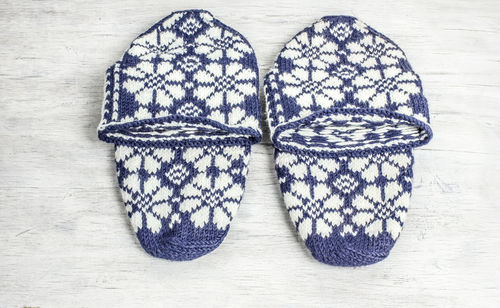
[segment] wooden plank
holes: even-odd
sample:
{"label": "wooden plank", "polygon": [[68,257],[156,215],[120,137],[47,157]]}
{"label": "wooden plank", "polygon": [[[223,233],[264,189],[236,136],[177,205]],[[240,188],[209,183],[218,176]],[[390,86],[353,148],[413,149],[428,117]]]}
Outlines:
{"label": "wooden plank", "polygon": [[[210,1],[188,0],[176,3],[156,1],[102,1],[98,2],[8,1],[0,7],[0,105],[0,258],[0,307],[133,306],[153,307],[160,306],[317,306],[450,307],[463,306],[496,307],[500,300],[500,234],[498,230],[500,185],[500,113],[497,109],[500,96],[500,3],[496,1],[313,1],[306,4],[302,1]],[[224,243],[213,253],[192,262],[176,263],[152,258],[142,251],[129,225],[116,183],[111,146],[98,141],[95,132],[100,116],[104,70],[122,54],[132,39],[171,11],[186,8],[204,8],[246,36],[256,51],[262,79],[282,47],[293,35],[324,15],[354,15],[393,39],[404,49],[416,71],[420,74],[430,106],[435,139],[425,148],[416,151],[415,184],[409,216],[402,234],[389,258],[378,264],[361,268],[330,267],[316,262],[297,238],[283,205],[273,165],[273,151],[267,131],[264,142],[253,148],[247,188],[240,210]]]}

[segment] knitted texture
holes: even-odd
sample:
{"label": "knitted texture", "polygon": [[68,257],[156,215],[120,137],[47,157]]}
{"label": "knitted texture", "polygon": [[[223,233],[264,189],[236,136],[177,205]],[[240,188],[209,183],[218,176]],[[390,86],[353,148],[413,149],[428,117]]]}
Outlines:
{"label": "knitted texture", "polygon": [[208,11],[191,10],[172,13],[134,40],[122,59],[107,70],[102,117],[97,133],[101,140],[114,143],[118,180],[124,202],[134,230],[143,248],[153,256],[174,260],[189,260],[202,256],[219,246],[229,230],[229,225],[239,206],[244,190],[251,144],[260,141],[260,107],[258,97],[258,71],[255,55],[250,45],[242,35],[218,21]]}
{"label": "knitted texture", "polygon": [[432,135],[427,104],[418,75],[414,73],[402,50],[391,40],[355,18],[346,16],[331,16],[323,18],[299,33],[282,49],[264,82],[271,136],[275,149],[276,168],[286,207],[299,234],[315,258],[322,262],[333,265],[350,266],[366,265],[380,261],[388,255],[400,233],[408,210],[411,188],[413,158],[412,148],[427,143]]}

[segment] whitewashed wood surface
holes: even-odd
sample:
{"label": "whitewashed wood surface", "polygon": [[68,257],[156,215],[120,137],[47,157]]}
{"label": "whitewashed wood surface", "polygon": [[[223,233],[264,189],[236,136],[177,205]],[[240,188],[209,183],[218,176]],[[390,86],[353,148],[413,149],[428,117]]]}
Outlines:
{"label": "whitewashed wood surface", "polygon": [[[258,306],[413,307],[500,307],[500,3],[496,1],[297,1],[236,0],[230,1],[4,1],[0,11],[0,307],[222,307]],[[187,8],[207,8],[220,20],[244,34],[256,51],[262,79],[283,44],[305,27],[324,15],[353,15],[390,37],[403,48],[423,81],[425,93],[430,103],[431,119],[435,137],[429,145],[415,151],[414,190],[410,212],[402,234],[389,257],[378,264],[360,268],[331,267],[316,262],[297,238],[284,207],[273,168],[272,148],[267,131],[264,142],[253,147],[246,192],[238,214],[224,243],[213,253],[192,262],[176,263],[150,257],[140,248],[126,216],[115,177],[112,146],[98,141],[95,130],[100,116],[104,70],[119,57],[135,37],[172,11]]]}

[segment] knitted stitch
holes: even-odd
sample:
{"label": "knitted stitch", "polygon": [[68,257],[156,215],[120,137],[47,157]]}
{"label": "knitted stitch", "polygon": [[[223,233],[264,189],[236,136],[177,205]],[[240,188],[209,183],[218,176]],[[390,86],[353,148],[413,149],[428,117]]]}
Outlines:
{"label": "knitted stitch", "polygon": [[238,208],[244,189],[251,144],[261,141],[260,106],[258,98],[258,67],[253,49],[242,35],[217,20],[208,11],[190,10],[172,13],[134,40],[121,59],[107,70],[105,92],[101,122],[98,128],[98,135],[101,140],[114,143],[118,182],[130,221],[143,248],[153,256],[174,260],[190,260],[201,256],[217,248],[228,232],[230,223]]}
{"label": "knitted stitch", "polygon": [[276,168],[286,207],[299,234],[315,258],[322,262],[333,265],[350,266],[366,265],[380,261],[388,255],[400,233],[405,219],[410,199],[413,161],[412,148],[427,143],[432,135],[427,104],[418,75],[414,73],[402,50],[391,40],[355,18],[346,16],[327,16],[299,33],[282,49],[264,83],[271,134],[275,149]]}

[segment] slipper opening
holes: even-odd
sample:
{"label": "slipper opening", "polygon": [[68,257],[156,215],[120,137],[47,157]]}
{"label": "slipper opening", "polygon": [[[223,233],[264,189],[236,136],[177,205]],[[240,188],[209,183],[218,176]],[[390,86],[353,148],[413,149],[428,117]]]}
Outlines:
{"label": "slipper opening", "polygon": [[144,145],[153,144],[163,144],[171,146],[191,145],[194,141],[197,145],[203,145],[215,143],[228,144],[252,144],[260,141],[260,133],[249,128],[235,127],[228,126],[208,119],[191,118],[177,115],[167,117],[148,119],[119,124],[104,126],[99,132],[99,138],[104,141],[119,144],[124,144],[131,143]]}
{"label": "slipper opening", "polygon": [[352,109],[340,109],[313,115],[294,122],[288,123],[277,128],[274,135],[274,141],[281,148],[336,154],[348,152],[390,148],[413,147],[427,143],[431,136],[430,128],[424,123],[414,118],[396,113],[374,111],[368,112]]}

